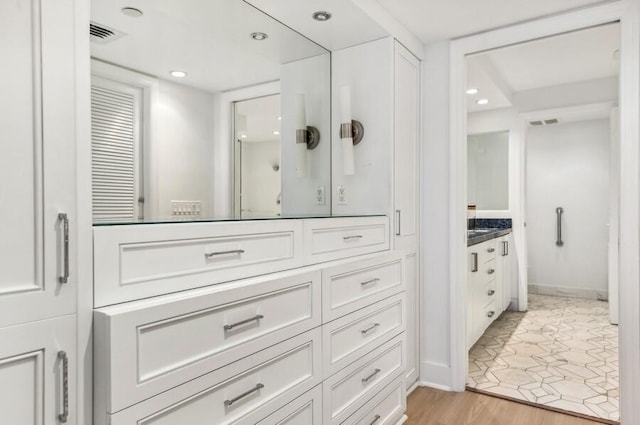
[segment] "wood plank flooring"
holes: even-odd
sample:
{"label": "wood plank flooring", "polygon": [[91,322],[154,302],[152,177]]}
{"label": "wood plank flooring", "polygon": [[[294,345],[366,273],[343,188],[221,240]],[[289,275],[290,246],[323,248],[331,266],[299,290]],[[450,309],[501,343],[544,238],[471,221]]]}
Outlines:
{"label": "wood plank flooring", "polygon": [[419,387],[409,396],[407,414],[409,418],[405,425],[600,425],[601,423],[571,416],[481,394],[469,392],[457,393],[441,391],[429,388]]}

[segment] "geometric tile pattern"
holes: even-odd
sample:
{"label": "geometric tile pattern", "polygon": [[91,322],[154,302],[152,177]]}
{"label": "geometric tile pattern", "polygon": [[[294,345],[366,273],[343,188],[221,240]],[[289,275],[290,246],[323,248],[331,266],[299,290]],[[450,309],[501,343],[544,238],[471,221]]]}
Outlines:
{"label": "geometric tile pattern", "polygon": [[608,322],[608,302],[602,301],[530,294],[527,313],[506,311],[489,327],[469,352],[469,365],[468,386],[493,393],[601,418],[619,421],[618,328]]}

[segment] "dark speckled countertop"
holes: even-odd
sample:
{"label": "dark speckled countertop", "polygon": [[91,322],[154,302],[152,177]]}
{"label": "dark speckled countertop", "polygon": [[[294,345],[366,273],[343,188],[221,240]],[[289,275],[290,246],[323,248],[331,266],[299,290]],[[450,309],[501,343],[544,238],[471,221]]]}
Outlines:
{"label": "dark speckled countertop", "polygon": [[489,229],[480,229],[468,230],[467,233],[468,238],[467,241],[467,246],[472,246],[486,241],[492,239],[500,237],[511,233],[512,229],[510,228],[493,228]]}

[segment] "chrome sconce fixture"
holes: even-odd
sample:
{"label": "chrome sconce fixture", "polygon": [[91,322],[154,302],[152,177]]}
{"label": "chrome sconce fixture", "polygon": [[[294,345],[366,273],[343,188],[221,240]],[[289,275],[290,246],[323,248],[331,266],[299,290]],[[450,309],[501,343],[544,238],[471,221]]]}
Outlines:
{"label": "chrome sconce fixture", "polygon": [[305,94],[296,94],[294,106],[295,106],[296,116],[296,173],[298,177],[306,177],[307,173],[307,152],[316,148],[320,141],[320,132],[315,126],[307,126],[306,121],[306,111]]}
{"label": "chrome sconce fixture", "polygon": [[340,138],[342,143],[343,175],[355,175],[354,152],[354,146],[358,144],[362,141],[364,134],[364,128],[361,122],[352,119],[351,106],[351,91],[349,86],[343,86],[340,91],[341,116],[340,133]]}

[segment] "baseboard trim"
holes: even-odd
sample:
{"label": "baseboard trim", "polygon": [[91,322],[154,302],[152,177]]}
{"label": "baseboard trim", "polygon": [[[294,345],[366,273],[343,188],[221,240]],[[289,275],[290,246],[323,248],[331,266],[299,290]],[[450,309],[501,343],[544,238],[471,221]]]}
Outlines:
{"label": "baseboard trim", "polygon": [[420,387],[427,387],[439,390],[450,392],[454,392],[454,391],[453,387],[448,386],[444,386],[439,384],[427,381],[421,381],[419,384]]}
{"label": "baseboard trim", "polygon": [[578,288],[558,286],[542,285],[541,284],[529,283],[528,286],[528,290],[529,294],[547,295],[595,300],[608,301],[608,290],[601,290],[582,288]]}
{"label": "baseboard trim", "polygon": [[421,386],[426,386],[447,391],[452,391],[453,387],[452,382],[452,370],[451,366],[444,364],[426,361],[421,362],[420,378]]}
{"label": "baseboard trim", "polygon": [[418,380],[408,388],[406,393],[408,397],[415,389],[416,389],[421,386],[421,382]]}

